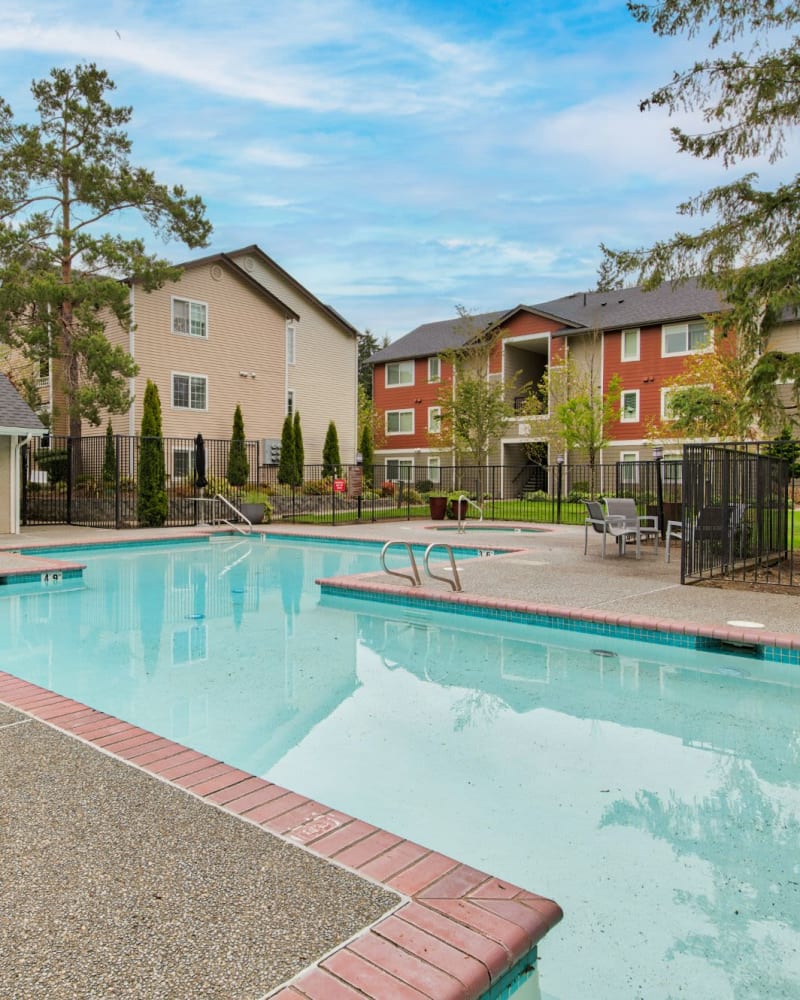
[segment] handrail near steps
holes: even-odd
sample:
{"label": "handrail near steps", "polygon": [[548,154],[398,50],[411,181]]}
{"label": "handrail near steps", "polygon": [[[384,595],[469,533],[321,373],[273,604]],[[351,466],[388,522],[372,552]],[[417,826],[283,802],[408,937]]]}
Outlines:
{"label": "handrail near steps", "polygon": [[[386,573],[390,575],[394,575],[404,579],[410,580],[413,586],[421,586],[421,581],[416,561],[411,544],[407,542],[394,540],[390,540],[385,543],[381,550],[380,557],[381,566]],[[411,574],[395,570],[389,569],[386,564],[386,554],[392,545],[399,545],[405,547],[409,555]]]}
{"label": "handrail near steps", "polygon": [[[452,548],[449,544],[441,542],[435,542],[427,546],[424,556],[423,562],[424,568],[428,576],[434,579],[450,584],[453,590],[457,592],[462,592],[462,587]],[[437,575],[431,571],[429,564],[430,555],[435,548],[441,548],[445,550],[449,557],[453,577],[452,581],[449,577]]]}
{"label": "handrail near steps", "polygon": [[475,508],[479,514],[478,523],[482,522],[483,518],[483,511],[481,506],[473,501],[463,493],[458,498],[457,502],[458,522],[457,520],[458,533],[463,534],[466,529],[466,516],[462,520],[461,513],[462,509],[461,502],[464,501],[469,505]]}
{"label": "handrail near steps", "polygon": [[218,492],[213,499],[220,501],[228,507],[240,520],[245,522],[247,526],[247,531],[237,523],[231,521],[223,517],[218,518],[221,522],[228,525],[240,533],[247,535],[251,534],[252,530],[252,522],[237,508],[225,497]]}

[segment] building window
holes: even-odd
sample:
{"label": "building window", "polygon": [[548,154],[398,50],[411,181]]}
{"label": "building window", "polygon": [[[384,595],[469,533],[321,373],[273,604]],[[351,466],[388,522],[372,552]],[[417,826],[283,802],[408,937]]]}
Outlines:
{"label": "building window", "polygon": [[668,325],[663,327],[662,340],[662,356],[682,355],[701,352],[710,348],[710,331],[704,320],[691,321],[693,322]]}
{"label": "building window", "polygon": [[286,358],[288,366],[296,364],[296,329],[293,321],[287,319],[286,324]]}
{"label": "building window", "polygon": [[172,374],[172,407],[177,408],[207,410],[207,380],[205,376],[182,374]]}
{"label": "building window", "polygon": [[410,459],[387,459],[386,465],[387,479],[392,480],[401,480],[405,482],[409,482],[413,468],[413,461]]}
{"label": "building window", "polygon": [[181,449],[173,451],[172,455],[173,471],[173,479],[186,479],[191,475],[193,465],[192,460],[193,452]]}
{"label": "building window", "polygon": [[677,454],[665,455],[662,461],[662,474],[664,485],[678,485],[682,483],[682,456]]}
{"label": "building window", "polygon": [[441,377],[441,367],[440,358],[437,356],[428,357],[428,383],[434,383],[439,382]]}
{"label": "building window", "polygon": [[672,403],[674,400],[674,394],[681,390],[678,388],[661,388],[661,419],[664,421],[670,421],[676,419],[672,409]]}
{"label": "building window", "polygon": [[441,461],[440,457],[429,456],[427,462],[428,474],[428,478],[432,483],[436,484],[440,483],[441,477]]}
{"label": "building window", "polygon": [[387,411],[386,416],[386,434],[408,434],[414,432],[414,410],[401,410],[399,411]]}
{"label": "building window", "polygon": [[639,390],[630,390],[621,392],[620,403],[620,422],[638,422],[639,418]]}
{"label": "building window", "polygon": [[40,359],[38,367],[37,387],[42,388],[49,387],[50,377],[50,357]]}
{"label": "building window", "polygon": [[621,452],[619,467],[620,482],[624,485],[633,485],[638,483],[639,479],[639,457],[638,452]]}
{"label": "building window", "polygon": [[621,361],[625,362],[632,361],[638,361],[640,356],[640,332],[639,327],[621,330]]}
{"label": "building window", "polygon": [[441,406],[428,407],[428,422],[427,429],[430,434],[438,434],[441,429]]}
{"label": "building window", "polygon": [[172,332],[177,334],[203,338],[207,338],[207,307],[205,303],[188,300],[172,298]]}
{"label": "building window", "polygon": [[414,384],[414,364],[413,360],[387,364],[385,370],[385,383],[386,387],[394,387]]}
{"label": "building window", "polygon": [[294,393],[291,389],[287,393],[286,412],[288,416],[294,416]]}

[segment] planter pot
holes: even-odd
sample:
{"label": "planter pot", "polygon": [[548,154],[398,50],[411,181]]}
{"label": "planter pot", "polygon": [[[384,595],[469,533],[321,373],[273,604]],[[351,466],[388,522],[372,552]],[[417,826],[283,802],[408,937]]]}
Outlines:
{"label": "planter pot", "polygon": [[263,503],[243,503],[239,505],[239,509],[243,516],[247,518],[252,524],[262,524],[265,512]]}
{"label": "planter pot", "polygon": [[447,505],[447,498],[443,496],[430,496],[429,501],[430,515],[432,519],[439,520],[443,520],[445,517]]}
{"label": "planter pot", "polygon": [[468,505],[467,500],[454,500],[450,502],[450,518],[458,520],[466,520]]}

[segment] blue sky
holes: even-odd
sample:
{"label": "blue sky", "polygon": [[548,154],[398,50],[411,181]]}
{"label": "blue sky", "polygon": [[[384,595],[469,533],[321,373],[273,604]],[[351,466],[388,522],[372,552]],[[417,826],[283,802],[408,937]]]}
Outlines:
{"label": "blue sky", "polygon": [[[682,39],[657,39],[631,18],[621,0],[482,0],[239,0],[237,4],[81,0],[81,4],[31,0],[23,7],[0,0],[0,91],[21,121],[32,117],[31,80],[46,76],[50,68],[95,60],[118,84],[113,103],[133,105],[133,160],[204,198],[214,228],[210,253],[255,243],[356,326],[393,339],[421,323],[455,316],[456,304],[481,313],[594,287],[600,242],[627,249],[667,236],[683,224],[674,211],[679,201],[725,178],[720,167],[674,153],[665,114],[638,111],[638,102],[703,49]],[[148,238],[149,247],[179,261],[198,254]]]}

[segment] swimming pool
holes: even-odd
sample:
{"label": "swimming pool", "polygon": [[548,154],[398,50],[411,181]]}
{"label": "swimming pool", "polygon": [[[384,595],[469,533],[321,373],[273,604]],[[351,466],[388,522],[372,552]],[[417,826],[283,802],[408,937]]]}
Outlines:
{"label": "swimming pool", "polygon": [[800,694],[792,666],[574,633],[318,594],[314,579],[375,568],[375,552],[347,546],[230,540],[223,543],[80,553],[87,566],[83,592],[21,594],[0,600],[0,655],[4,669],[192,746],[560,901],[566,918],[542,943],[540,972],[543,998],[796,996],[800,987],[800,867],[795,859],[800,822]]}

